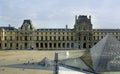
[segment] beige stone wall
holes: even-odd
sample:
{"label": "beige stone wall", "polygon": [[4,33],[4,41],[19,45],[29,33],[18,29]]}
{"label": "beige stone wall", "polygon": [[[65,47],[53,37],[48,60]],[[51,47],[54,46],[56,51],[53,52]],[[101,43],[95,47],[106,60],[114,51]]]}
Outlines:
{"label": "beige stone wall", "polygon": [[3,49],[74,49],[74,32],[72,31],[66,31],[68,30],[64,31],[63,30],[57,31],[56,30],[54,31],[55,30],[51,31],[47,30],[41,31],[36,30],[32,31],[26,31],[26,32],[22,30],[8,30],[10,31],[3,30],[5,31],[1,30],[0,33],[0,39],[1,37],[0,44],[0,48]]}
{"label": "beige stone wall", "polygon": [[[113,32],[105,31],[98,31],[94,30],[85,32],[87,31],[85,31],[79,32],[78,36],[74,35],[77,33],[75,31],[71,29],[67,30],[51,30],[53,31],[48,30],[44,29],[46,30],[40,30],[28,31],[24,32],[23,30],[0,30],[0,49],[82,49],[84,47],[84,43],[86,43],[86,48],[88,48],[88,49],[95,44],[105,36],[105,35],[110,34],[111,34],[119,40],[120,40],[120,32],[118,31],[111,31]],[[87,39],[84,39],[85,38]]]}

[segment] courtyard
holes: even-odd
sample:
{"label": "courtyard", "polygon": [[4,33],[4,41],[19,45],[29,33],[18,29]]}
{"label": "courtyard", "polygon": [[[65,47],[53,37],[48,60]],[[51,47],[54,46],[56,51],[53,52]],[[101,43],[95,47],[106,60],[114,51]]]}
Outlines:
{"label": "courtyard", "polygon": [[83,54],[84,53],[80,50],[61,50],[63,51],[59,50],[54,51],[56,50],[1,50],[0,53],[0,74],[53,74],[53,71],[47,70],[34,69],[30,69],[16,68],[8,67],[4,67],[5,65],[20,64],[28,62],[28,61],[33,62],[37,62],[41,61],[44,57],[46,57],[51,60],[55,59],[54,58],[54,53],[57,52],[67,52],[65,51],[69,52],[67,51],[72,52],[79,52]]}

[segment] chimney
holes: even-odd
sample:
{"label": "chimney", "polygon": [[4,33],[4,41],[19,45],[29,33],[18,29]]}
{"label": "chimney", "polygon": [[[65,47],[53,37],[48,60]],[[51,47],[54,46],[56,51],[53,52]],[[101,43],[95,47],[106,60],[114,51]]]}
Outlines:
{"label": "chimney", "polygon": [[91,14],[89,17],[90,23],[91,21]]}
{"label": "chimney", "polygon": [[66,25],[66,29],[68,29],[68,25]]}
{"label": "chimney", "polygon": [[77,22],[77,15],[75,15],[75,25]]}

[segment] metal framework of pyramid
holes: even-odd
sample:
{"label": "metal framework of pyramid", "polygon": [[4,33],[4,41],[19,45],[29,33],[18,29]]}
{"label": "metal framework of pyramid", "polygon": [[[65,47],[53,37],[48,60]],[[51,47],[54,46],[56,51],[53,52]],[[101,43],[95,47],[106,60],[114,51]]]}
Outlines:
{"label": "metal framework of pyramid", "polygon": [[115,38],[111,35],[107,35],[95,45],[90,49],[90,52],[92,60],[93,67],[95,71],[99,72],[103,72],[107,71],[105,72],[112,71],[120,71],[120,42]]}

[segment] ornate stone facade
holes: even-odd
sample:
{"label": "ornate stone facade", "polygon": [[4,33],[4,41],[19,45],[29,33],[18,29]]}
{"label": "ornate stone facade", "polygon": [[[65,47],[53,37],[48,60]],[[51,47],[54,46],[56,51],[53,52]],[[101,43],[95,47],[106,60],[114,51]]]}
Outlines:
{"label": "ornate stone facade", "polygon": [[120,39],[120,29],[93,29],[92,26],[91,21],[91,17],[90,15],[88,19],[88,17],[84,15],[77,16],[75,16],[75,21],[74,28],[72,29],[67,28],[67,25],[66,28],[58,29],[36,29],[34,28],[32,23],[31,20],[24,20],[24,21],[21,27],[18,29],[15,28],[10,26],[8,27],[0,27],[0,49],[88,49],[95,44],[107,34],[110,33],[114,35],[119,41]]}

